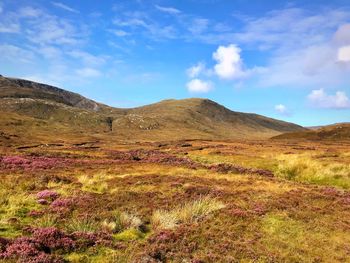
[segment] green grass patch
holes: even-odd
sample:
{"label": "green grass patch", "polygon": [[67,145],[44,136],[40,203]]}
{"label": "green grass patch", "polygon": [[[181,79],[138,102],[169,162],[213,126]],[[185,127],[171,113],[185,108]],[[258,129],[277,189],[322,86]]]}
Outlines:
{"label": "green grass patch", "polygon": [[144,233],[137,229],[133,228],[131,228],[124,230],[124,231],[117,234],[114,234],[113,236],[116,240],[121,241],[129,241],[141,239],[145,237],[145,233]]}
{"label": "green grass patch", "polygon": [[323,163],[317,160],[312,159],[312,157],[304,155],[297,155],[293,156],[279,156],[279,164],[275,171],[275,175],[285,179],[312,183],[322,185],[326,185],[338,187],[345,189],[350,189],[350,165],[338,163]]}

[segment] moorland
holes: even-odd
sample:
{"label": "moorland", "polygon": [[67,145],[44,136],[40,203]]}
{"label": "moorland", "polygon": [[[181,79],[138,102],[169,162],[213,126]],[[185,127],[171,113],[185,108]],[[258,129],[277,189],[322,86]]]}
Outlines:
{"label": "moorland", "polygon": [[341,124],[309,130],[300,126],[253,114],[233,112],[214,102],[200,99],[170,100],[134,109],[116,109],[87,99],[77,94],[29,81],[0,77],[0,262],[228,262],[350,262],[350,124]]}

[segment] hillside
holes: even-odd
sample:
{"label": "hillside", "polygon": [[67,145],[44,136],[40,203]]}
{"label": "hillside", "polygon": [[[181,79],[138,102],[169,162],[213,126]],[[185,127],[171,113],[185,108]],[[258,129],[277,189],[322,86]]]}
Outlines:
{"label": "hillside", "polygon": [[350,138],[350,123],[339,123],[333,125],[325,126],[315,129],[295,132],[291,132],[278,135],[272,138],[273,139],[295,139],[318,140],[349,140]]}
{"label": "hillside", "polygon": [[303,128],[294,124],[289,123],[265,117],[261,115],[237,112],[232,111],[208,99],[204,99],[192,98],[193,99],[175,100],[166,100],[161,102],[132,109],[129,110],[127,115],[115,121],[112,126],[116,129],[121,130],[132,125],[138,124],[144,129],[152,132],[158,136],[162,136],[163,133],[167,133],[169,137],[174,136],[188,136],[188,138],[220,138],[224,139],[241,138],[267,138],[282,132],[291,131],[303,130]]}
{"label": "hillside", "polygon": [[[2,120],[0,131],[4,133],[19,133],[25,136],[35,138],[37,134],[41,133],[44,126],[49,139],[51,133],[57,133],[57,126],[68,134],[77,134],[82,133],[93,136],[111,136],[116,139],[145,140],[203,139],[253,139],[268,138],[286,132],[301,131],[305,129],[300,126],[255,114],[236,112],[230,110],[212,101],[204,99],[165,100],[157,103],[136,108],[126,109],[113,108],[86,98],[78,94],[47,85],[19,79],[0,77],[0,110],[2,115],[7,115]],[[15,124],[10,118],[11,114],[16,114],[15,120],[22,117],[26,120],[26,125]],[[28,129],[32,131],[30,135],[25,133]]]}

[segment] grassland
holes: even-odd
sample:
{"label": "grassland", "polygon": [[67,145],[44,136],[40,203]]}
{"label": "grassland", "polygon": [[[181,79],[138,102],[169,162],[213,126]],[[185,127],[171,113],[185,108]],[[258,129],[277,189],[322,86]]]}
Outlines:
{"label": "grassland", "polygon": [[121,143],[110,141],[86,142],[82,141],[29,148],[2,146],[0,161],[0,261],[9,262],[190,262],[350,262],[350,142],[332,142],[254,141],[226,142],[204,141],[142,142]]}

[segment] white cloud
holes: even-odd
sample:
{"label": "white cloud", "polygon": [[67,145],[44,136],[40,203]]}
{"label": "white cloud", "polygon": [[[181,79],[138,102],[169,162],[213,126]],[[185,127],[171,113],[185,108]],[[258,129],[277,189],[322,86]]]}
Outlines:
{"label": "white cloud", "polygon": [[275,105],[275,110],[282,115],[289,116],[290,114],[289,110],[288,109],[285,105],[281,104],[277,104],[279,105]]}
{"label": "white cloud", "polygon": [[178,14],[182,13],[181,12],[181,11],[173,7],[167,7],[156,5],[155,4],[155,8],[162,12],[163,12],[175,15]]}
{"label": "white cloud", "polygon": [[243,77],[245,74],[242,69],[242,62],[240,54],[241,51],[242,50],[235,45],[231,44],[227,46],[219,46],[217,50],[213,54],[213,59],[217,61],[218,62],[214,67],[215,72],[220,78],[225,79],[233,79]]}
{"label": "white cloud", "polygon": [[64,10],[74,13],[79,13],[79,11],[68,6],[62,3],[58,2],[51,2],[52,4],[53,5]]}
{"label": "white cloud", "polygon": [[323,89],[317,89],[319,90],[314,90],[308,95],[308,99],[312,106],[319,108],[338,109],[346,109],[350,108],[350,101],[345,92],[337,91],[334,95],[330,95],[326,93]]}
{"label": "white cloud", "polygon": [[80,77],[87,78],[92,78],[99,77],[103,74],[101,72],[95,69],[91,68],[84,68],[76,70],[77,75]]}
{"label": "white cloud", "polygon": [[348,46],[344,46],[339,48],[338,51],[338,61],[345,62],[350,62],[350,45]]}
{"label": "white cloud", "polygon": [[342,45],[350,44],[350,24],[348,23],[340,26],[334,35],[334,40],[337,44]]}
{"label": "white cloud", "polygon": [[197,64],[187,69],[186,72],[189,77],[192,78],[198,77],[200,74],[206,70],[205,65],[204,63],[200,62],[197,63]]}
{"label": "white cloud", "polygon": [[213,86],[211,82],[204,81],[199,79],[193,79],[186,84],[188,91],[196,93],[206,93],[212,90]]}

